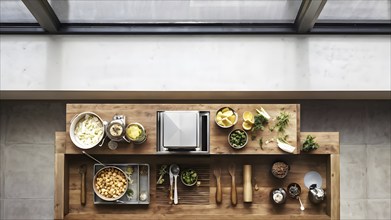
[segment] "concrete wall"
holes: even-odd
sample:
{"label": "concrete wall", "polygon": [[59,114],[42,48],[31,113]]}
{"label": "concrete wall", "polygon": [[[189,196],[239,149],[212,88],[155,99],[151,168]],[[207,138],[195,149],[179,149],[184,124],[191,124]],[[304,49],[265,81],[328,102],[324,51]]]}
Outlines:
{"label": "concrete wall", "polygon": [[1,35],[1,78],[0,91],[37,91],[41,90],[72,91],[187,91],[390,91],[391,85],[390,75],[391,45],[389,36],[345,36],[341,35],[281,36],[237,35],[231,36],[101,36],[55,36]]}

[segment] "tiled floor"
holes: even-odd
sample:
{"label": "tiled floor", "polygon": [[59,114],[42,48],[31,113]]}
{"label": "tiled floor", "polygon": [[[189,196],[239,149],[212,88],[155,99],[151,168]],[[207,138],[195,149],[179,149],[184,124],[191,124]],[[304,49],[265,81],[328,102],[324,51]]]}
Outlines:
{"label": "tiled floor", "polygon": [[[302,131],[340,131],[341,139],[341,219],[390,219],[391,185],[390,181],[391,143],[391,104],[385,101],[307,101],[299,101],[301,105]],[[60,131],[65,129],[65,102],[54,101],[50,102],[37,101],[27,102],[7,102],[1,101],[0,118],[0,219],[49,219],[53,218],[54,146],[54,131]]]}

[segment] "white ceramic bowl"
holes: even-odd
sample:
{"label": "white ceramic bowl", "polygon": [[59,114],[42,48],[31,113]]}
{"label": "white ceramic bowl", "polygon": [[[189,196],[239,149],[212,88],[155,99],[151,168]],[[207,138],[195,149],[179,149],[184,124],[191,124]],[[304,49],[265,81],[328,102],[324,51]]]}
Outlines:
{"label": "white ceramic bowl", "polygon": [[[94,147],[100,143],[104,137],[105,132],[104,129],[104,123],[102,119],[95,113],[91,112],[82,112],[74,117],[71,121],[70,130],[69,128],[70,137],[72,141],[78,148],[85,149],[89,149]],[[99,119],[102,124],[102,135],[95,143],[88,145],[81,142],[78,137],[74,134],[75,128],[78,122],[87,115],[87,114],[95,116]]]}

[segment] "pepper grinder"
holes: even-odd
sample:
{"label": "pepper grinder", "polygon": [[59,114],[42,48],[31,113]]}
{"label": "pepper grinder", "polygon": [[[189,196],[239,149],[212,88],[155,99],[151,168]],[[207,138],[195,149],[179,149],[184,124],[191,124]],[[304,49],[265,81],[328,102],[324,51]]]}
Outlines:
{"label": "pepper grinder", "polygon": [[243,165],[243,201],[247,203],[251,203],[252,201],[253,194],[252,189],[252,185],[251,181],[252,177],[252,166],[250,165]]}

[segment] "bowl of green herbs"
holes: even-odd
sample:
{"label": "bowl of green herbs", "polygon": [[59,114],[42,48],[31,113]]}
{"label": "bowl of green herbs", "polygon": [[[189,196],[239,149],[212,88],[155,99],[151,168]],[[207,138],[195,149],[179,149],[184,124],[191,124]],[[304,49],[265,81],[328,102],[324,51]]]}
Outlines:
{"label": "bowl of green herbs", "polygon": [[194,186],[197,182],[198,178],[198,174],[193,170],[191,169],[187,169],[181,172],[181,180],[184,185],[189,186]]}
{"label": "bowl of green herbs", "polygon": [[248,142],[248,136],[246,132],[244,130],[240,129],[236,129],[232,131],[231,131],[228,136],[228,141],[232,148],[236,149],[240,149],[244,147]]}

